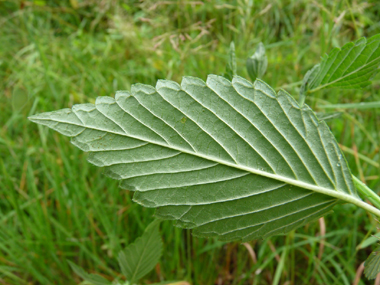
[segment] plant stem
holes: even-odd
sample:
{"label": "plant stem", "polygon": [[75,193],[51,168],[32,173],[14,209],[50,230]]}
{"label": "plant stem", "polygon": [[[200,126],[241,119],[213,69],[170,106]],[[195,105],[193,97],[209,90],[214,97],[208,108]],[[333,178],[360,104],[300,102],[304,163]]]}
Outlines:
{"label": "plant stem", "polygon": [[372,190],[368,187],[362,182],[357,178],[355,176],[351,176],[353,177],[353,181],[359,193],[366,197],[371,203],[379,209],[380,209],[380,197]]}

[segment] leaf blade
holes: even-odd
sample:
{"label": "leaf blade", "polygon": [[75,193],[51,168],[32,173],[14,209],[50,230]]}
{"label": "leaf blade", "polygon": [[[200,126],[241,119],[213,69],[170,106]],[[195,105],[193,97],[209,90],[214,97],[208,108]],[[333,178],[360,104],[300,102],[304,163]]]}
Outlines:
{"label": "leaf blade", "polygon": [[262,77],[265,73],[268,65],[268,61],[266,53],[264,43],[260,42],[257,47],[255,52],[251,57],[247,58],[246,63],[246,67],[248,74],[253,82],[257,78],[262,78]]}
{"label": "leaf blade", "polygon": [[341,48],[334,48],[329,54],[324,56],[317,72],[315,72],[309,80],[308,93],[311,93],[324,88],[338,87],[348,89],[360,89],[370,84],[370,78],[374,76],[377,72],[380,64],[380,34],[367,39],[363,37],[355,42],[348,43]]}
{"label": "leaf blade", "polygon": [[[323,215],[330,211],[339,199],[356,204],[378,214],[373,208],[360,200],[353,185],[351,175],[342,153],[326,124],[318,119],[308,106],[301,106],[283,90],[277,94],[267,85],[258,79],[254,84],[237,76],[231,82],[222,77],[210,75],[206,83],[197,78],[185,77],[181,85],[170,81],[158,81],[156,88],[145,85],[134,85],[130,93],[118,93],[115,99],[108,97],[99,97],[93,109],[88,106],[74,106],[73,111],[86,129],[74,137],[74,143],[85,149],[92,150],[89,158],[90,162],[106,168],[105,174],[121,180],[121,187],[135,191],[134,200],[147,207],[158,207],[157,215],[162,218],[177,220],[178,225],[193,228],[197,235],[215,235],[224,240],[244,240],[285,232]],[[276,201],[277,208],[270,207],[270,201]],[[256,203],[257,197],[261,199],[263,207]],[[38,116],[31,119],[36,121],[41,120]],[[108,145],[101,149],[98,145]],[[255,225],[254,220],[261,221]]]}
{"label": "leaf blade", "polygon": [[95,285],[111,285],[112,283],[101,276],[99,275],[94,274],[90,274],[86,273],[83,269],[70,261],[68,261],[69,264],[73,271],[83,279]]}
{"label": "leaf blade", "polygon": [[378,246],[370,255],[365,262],[365,267],[364,272],[365,276],[369,279],[375,279],[380,271],[380,253],[379,255],[380,250],[380,246]]}
{"label": "leaf blade", "polygon": [[157,264],[162,253],[162,247],[163,247],[161,238],[159,234],[159,220],[155,220],[146,228],[143,235],[135,240],[133,243],[128,245],[124,250],[119,253],[118,259],[122,272],[131,284],[136,281],[140,279],[153,269],[156,264]]}

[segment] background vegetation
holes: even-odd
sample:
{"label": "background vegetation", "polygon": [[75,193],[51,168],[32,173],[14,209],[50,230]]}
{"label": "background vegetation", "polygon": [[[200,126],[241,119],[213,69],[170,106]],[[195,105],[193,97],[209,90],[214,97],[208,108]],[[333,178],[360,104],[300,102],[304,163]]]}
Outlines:
{"label": "background vegetation", "polygon": [[[93,102],[97,96],[113,96],[116,90],[127,89],[136,82],[155,85],[156,80],[164,78],[179,82],[184,74],[206,79],[207,74],[223,74],[227,62],[229,43],[235,41],[239,75],[246,77],[245,59],[252,54],[260,40],[266,45],[269,64],[264,80],[274,87],[283,87],[296,97],[304,74],[331,48],[359,38],[380,33],[380,6],[377,0],[369,1],[257,0],[209,1],[47,0],[0,0],[0,265],[0,284],[77,284],[81,281],[70,269],[66,260],[70,260],[93,273],[98,273],[110,279],[117,277],[119,271],[115,254],[139,235],[153,218],[153,211],[132,203],[132,194],[118,188],[116,182],[102,175],[102,171],[86,162],[86,155],[70,144],[67,138],[27,120],[27,115],[69,107],[76,103]],[[160,226],[164,244],[164,254],[160,262],[144,282],[148,284],[162,280],[185,280],[192,284],[316,284],[373,284],[363,278],[354,280],[360,273],[361,265],[371,251],[371,246],[363,248],[359,244],[377,231],[374,217],[351,205],[340,205],[335,208],[335,213],[284,236],[252,242],[246,245],[192,237],[190,232],[176,228],[168,221]],[[344,151],[352,172],[376,191],[380,191],[379,110],[342,110],[342,116],[328,123]],[[306,103],[320,113],[324,104],[379,101],[380,80],[378,75],[371,86],[359,91],[322,91],[306,99]],[[248,249],[254,249],[255,256]]]}

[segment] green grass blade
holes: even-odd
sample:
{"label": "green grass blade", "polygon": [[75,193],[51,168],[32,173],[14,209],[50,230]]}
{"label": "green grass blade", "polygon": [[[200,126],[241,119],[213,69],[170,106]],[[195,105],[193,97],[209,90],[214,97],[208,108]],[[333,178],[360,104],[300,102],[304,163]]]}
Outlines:
{"label": "green grass blade", "polygon": [[380,108],[380,101],[376,101],[378,102],[366,102],[354,103],[338,104],[324,105],[318,106],[319,108],[324,109],[367,109]]}
{"label": "green grass blade", "polygon": [[334,112],[332,113],[316,113],[317,116],[319,120],[328,121],[329,121],[333,120],[342,116],[342,112]]}

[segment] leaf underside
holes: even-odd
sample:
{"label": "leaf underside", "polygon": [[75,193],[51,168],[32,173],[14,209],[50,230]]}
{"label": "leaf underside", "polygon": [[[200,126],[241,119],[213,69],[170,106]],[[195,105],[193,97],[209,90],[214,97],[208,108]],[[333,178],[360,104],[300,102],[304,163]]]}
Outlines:
{"label": "leaf underside", "polygon": [[336,87],[348,89],[357,89],[362,88],[370,84],[370,80],[376,73],[380,64],[380,34],[367,39],[363,37],[355,42],[346,43],[342,48],[334,48],[329,54],[322,57],[322,62],[312,73],[308,79],[308,85],[309,92],[327,87]]}
{"label": "leaf underside", "polygon": [[160,80],[155,87],[139,84],[132,86],[131,92],[118,92],[115,99],[110,97],[98,97],[95,104],[82,104],[58,111],[36,115],[30,118],[34,122],[48,126],[65,135],[72,137],[72,143],[89,154],[88,161],[105,169],[105,174],[120,181],[121,188],[135,191],[134,200],[144,206],[157,208],[156,215],[161,218],[175,220],[178,226],[192,228],[195,235],[210,237],[215,235],[221,240],[230,241],[237,240],[246,241],[287,232],[328,213],[339,200],[334,196],[337,192],[353,199],[358,199],[346,161],[326,123],[319,121],[308,105],[301,107],[289,94],[281,90],[278,94],[260,79],[253,84],[241,77],[234,77],[232,82],[220,76],[210,75],[206,82],[192,77],[185,77],[180,85],[172,81]]}
{"label": "leaf underside", "polygon": [[365,268],[364,272],[365,276],[369,279],[375,279],[380,271],[380,246],[378,246],[370,255],[366,261],[365,262]]}

